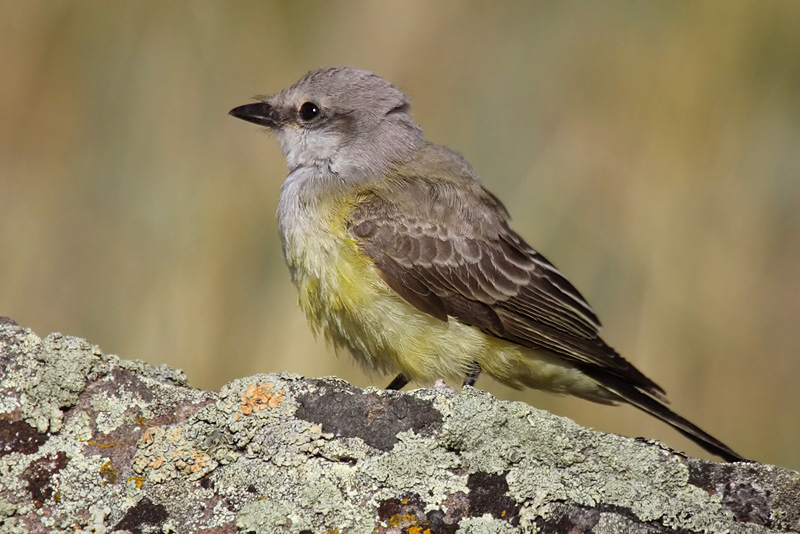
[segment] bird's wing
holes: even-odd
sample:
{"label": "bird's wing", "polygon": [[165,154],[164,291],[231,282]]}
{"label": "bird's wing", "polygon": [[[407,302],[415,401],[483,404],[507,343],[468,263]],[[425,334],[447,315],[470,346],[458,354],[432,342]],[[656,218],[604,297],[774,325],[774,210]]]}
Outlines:
{"label": "bird's wing", "polygon": [[[571,361],[590,376],[609,374],[625,379],[650,394],[661,398],[662,389],[604,343],[598,334],[601,325],[590,305],[554,266],[508,227],[504,206],[477,183],[469,190],[452,187],[423,177],[393,183],[391,191],[364,194],[352,211],[348,224],[351,233],[365,254],[370,257],[383,280],[403,298],[418,309],[444,321],[451,317],[493,335],[528,347],[553,353]],[[467,202],[460,202],[458,195],[471,195]]]}

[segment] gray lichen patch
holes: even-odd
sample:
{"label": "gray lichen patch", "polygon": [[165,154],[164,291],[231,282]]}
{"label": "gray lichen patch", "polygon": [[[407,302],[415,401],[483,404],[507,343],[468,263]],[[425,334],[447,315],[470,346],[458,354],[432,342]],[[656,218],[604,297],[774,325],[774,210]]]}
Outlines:
{"label": "gray lichen patch", "polygon": [[185,429],[183,425],[173,425],[165,427],[151,427],[145,430],[133,460],[132,467],[134,472],[145,475],[150,483],[159,483],[181,476],[185,476],[192,480],[197,480],[212,470],[217,466],[217,462],[204,450],[195,446],[185,438]]}
{"label": "gray lichen patch", "polygon": [[[373,532],[374,521],[358,497],[365,494],[364,480],[353,467],[341,465],[330,468],[325,461],[312,460],[296,469],[292,480],[285,480],[279,475],[268,479],[271,483],[259,486],[266,491],[244,506],[238,516],[237,525],[242,530],[257,533],[271,533],[284,529],[288,532],[299,533],[309,529],[313,532],[327,531],[354,532]],[[314,513],[308,513],[313,507]]]}
{"label": "gray lichen patch", "polygon": [[[125,414],[132,406],[136,406],[136,399],[129,397],[121,403],[119,398],[110,396],[108,392],[104,391],[100,392],[92,396],[90,402],[95,415],[94,424],[97,431],[107,435],[113,432],[126,422]],[[146,413],[152,417],[150,413]]]}
{"label": "gray lichen patch", "polygon": [[276,375],[257,375],[244,380],[233,381],[221,390],[218,403],[197,415],[214,424],[211,431],[223,431],[228,437],[228,446],[243,453],[245,457],[266,459],[278,466],[296,466],[302,464],[312,455],[316,455],[320,446],[326,439],[320,426],[293,418],[293,414],[297,409],[297,393],[299,377],[286,374]]}
{"label": "gray lichen patch", "polygon": [[375,455],[359,463],[360,469],[381,488],[381,499],[402,496],[410,493],[424,495],[427,503],[432,507],[438,507],[450,496],[457,492],[467,492],[467,478],[464,473],[457,472],[462,463],[457,454],[440,446],[437,440],[420,436],[410,430],[399,434],[399,441],[391,451]]}
{"label": "gray lichen patch", "polygon": [[455,534],[514,534],[520,531],[505,521],[496,519],[485,514],[484,516],[472,518],[467,518],[460,522],[459,527]]}
{"label": "gray lichen patch", "polygon": [[0,347],[3,351],[3,373],[0,379],[0,387],[17,393],[5,397],[0,406],[7,413],[19,408],[25,421],[40,432],[57,432],[61,429],[64,410],[74,405],[85,386],[90,368],[99,362],[101,353],[98,347],[87,343],[84,339],[53,334],[41,340],[28,330],[11,328],[6,325],[0,335]]}
{"label": "gray lichen patch", "polygon": [[23,418],[42,432],[58,432],[62,427],[64,409],[72,406],[76,403],[79,393],[84,389],[90,369],[99,361],[101,353],[98,347],[78,338],[61,336],[60,334],[52,334],[43,340],[42,351],[37,354],[37,358],[41,363],[41,370],[26,388],[28,399],[23,408]]}
{"label": "gray lichen patch", "polygon": [[217,402],[206,405],[181,424],[147,427],[139,441],[132,466],[135,472],[146,477],[149,482],[158,483],[184,476],[197,481],[221,464],[225,465],[237,461],[242,457],[264,459],[279,467],[298,466],[305,464],[311,456],[317,455],[326,438],[318,425],[292,418],[297,406],[291,391],[292,378],[262,375],[245,380],[237,380],[227,385],[221,390]]}

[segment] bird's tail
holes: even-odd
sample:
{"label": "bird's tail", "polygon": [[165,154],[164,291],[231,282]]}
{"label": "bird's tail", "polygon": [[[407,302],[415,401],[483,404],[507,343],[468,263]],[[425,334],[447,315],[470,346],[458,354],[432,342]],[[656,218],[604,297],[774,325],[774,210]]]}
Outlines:
{"label": "bird's tail", "polygon": [[729,447],[700,428],[671,410],[660,400],[636,387],[615,376],[592,376],[591,372],[586,373],[605,388],[611,391],[630,404],[663,421],[711,453],[717,455],[730,462],[741,461],[748,461]]}

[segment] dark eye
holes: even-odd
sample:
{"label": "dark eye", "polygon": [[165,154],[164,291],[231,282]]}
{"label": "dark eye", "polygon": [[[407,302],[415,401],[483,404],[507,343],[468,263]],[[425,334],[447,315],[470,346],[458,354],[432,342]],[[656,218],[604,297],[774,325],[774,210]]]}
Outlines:
{"label": "dark eye", "polygon": [[298,111],[299,117],[303,122],[308,122],[312,121],[318,117],[321,113],[320,109],[317,105],[312,102],[304,102],[300,107]]}

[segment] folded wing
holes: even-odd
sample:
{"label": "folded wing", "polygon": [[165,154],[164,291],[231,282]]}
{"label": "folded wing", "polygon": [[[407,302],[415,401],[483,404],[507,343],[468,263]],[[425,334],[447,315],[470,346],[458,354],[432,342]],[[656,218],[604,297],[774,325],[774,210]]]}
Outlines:
{"label": "folded wing", "polygon": [[[384,281],[413,306],[443,321],[453,318],[493,335],[531,348],[550,352],[573,362],[577,367],[603,385],[603,376],[622,378],[636,388],[663,401],[663,390],[620,356],[599,337],[600,323],[591,307],[575,288],[554,266],[509,228],[504,209],[496,198],[479,186],[466,191],[462,188],[447,189],[447,185],[421,177],[394,182],[390,195],[380,192],[366,192],[353,211],[349,223],[350,231],[364,252],[371,258]],[[458,198],[468,193],[472,198]]]}

